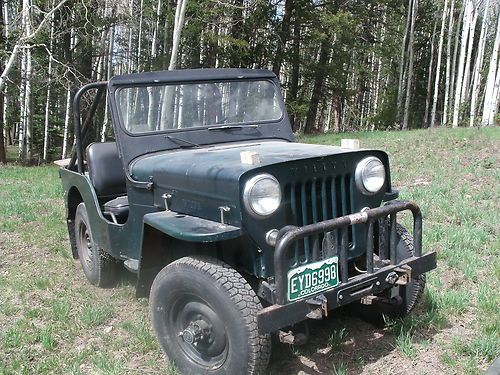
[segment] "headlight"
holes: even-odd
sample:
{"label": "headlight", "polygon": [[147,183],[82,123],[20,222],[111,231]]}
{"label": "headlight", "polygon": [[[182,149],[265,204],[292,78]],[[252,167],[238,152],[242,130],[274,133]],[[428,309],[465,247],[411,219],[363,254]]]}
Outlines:
{"label": "headlight", "polygon": [[245,183],[243,194],[243,201],[245,206],[249,213],[259,216],[269,216],[277,210],[281,202],[281,191],[279,183],[271,174],[261,174],[256,176],[255,176]]}
{"label": "headlight", "polygon": [[385,169],[383,164],[379,158],[371,156],[366,158],[359,162],[356,168],[355,175],[355,179],[357,187],[365,194],[372,195],[378,192],[383,187],[385,180]]}

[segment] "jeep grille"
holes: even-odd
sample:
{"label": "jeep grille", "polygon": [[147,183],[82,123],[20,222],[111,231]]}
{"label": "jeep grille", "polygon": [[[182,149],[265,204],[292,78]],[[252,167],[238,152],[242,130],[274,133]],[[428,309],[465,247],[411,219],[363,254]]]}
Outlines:
{"label": "jeep grille", "polygon": [[[352,213],[352,203],[351,198],[353,182],[350,174],[333,177],[315,177],[305,182],[293,183],[285,186],[285,201],[290,203],[287,211],[287,223],[297,226],[303,226],[334,218]],[[321,234],[311,237],[306,237],[301,241],[295,242],[294,249],[291,253],[290,266],[295,267],[322,258],[326,255],[330,256],[334,255],[339,244],[340,237],[338,230],[331,233],[333,240],[333,254],[322,254],[322,245],[326,234]],[[349,247],[352,248],[355,246],[352,226],[349,226]]]}

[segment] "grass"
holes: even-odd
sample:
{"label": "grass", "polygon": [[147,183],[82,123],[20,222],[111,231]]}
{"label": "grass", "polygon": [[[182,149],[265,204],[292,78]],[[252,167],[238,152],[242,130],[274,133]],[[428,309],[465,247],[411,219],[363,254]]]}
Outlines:
{"label": "grass", "polygon": [[[424,248],[438,251],[438,269],[428,275],[427,290],[417,313],[404,320],[393,322],[385,334],[389,338],[398,362],[418,363],[430,351],[434,352],[438,367],[448,369],[447,373],[480,374],[500,353],[500,322],[499,189],[499,156],[500,132],[497,128],[424,131],[358,133],[347,136],[360,139],[362,147],[386,149],[391,159],[391,178],[401,193],[401,198],[418,202],[424,214]],[[133,282],[126,282],[114,289],[95,289],[86,282],[78,264],[72,260],[64,219],[64,206],[57,168],[51,166],[21,167],[13,164],[0,168],[0,374],[176,374],[174,366],[166,360],[155,339],[149,323],[147,300],[135,300]],[[369,366],[369,372],[378,372],[372,359],[352,346],[351,339],[357,334],[350,329],[348,343],[345,329],[337,328],[325,333],[324,345],[340,353],[339,361],[325,360],[325,373],[340,374],[360,372],[363,367]],[[279,373],[282,365],[296,361],[298,356],[284,350],[282,356],[273,356],[272,373]],[[321,135],[303,138],[304,143],[339,144],[343,135]],[[317,348],[305,347],[300,356],[314,356]],[[430,374],[441,373],[431,367],[420,370]],[[291,365],[297,374],[302,365]]]}
{"label": "grass", "polygon": [[342,346],[347,337],[348,334],[346,329],[344,328],[340,328],[342,329],[334,329],[330,335],[328,339],[328,343],[331,349],[335,351],[338,351],[342,349]]}

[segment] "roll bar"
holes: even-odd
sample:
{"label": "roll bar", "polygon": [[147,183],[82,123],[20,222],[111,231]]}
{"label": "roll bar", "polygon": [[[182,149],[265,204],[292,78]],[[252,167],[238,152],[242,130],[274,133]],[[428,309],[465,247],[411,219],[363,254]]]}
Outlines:
{"label": "roll bar", "polygon": [[[87,84],[81,87],[76,93],[73,100],[73,120],[75,139],[75,143],[72,150],[70,161],[66,169],[74,170],[75,164],[76,162],[78,173],[84,173],[83,160],[83,140],[87,133],[98,106],[101,98],[108,83],[107,81],[102,81],[100,82],[95,82]],[[97,89],[97,92],[92,102],[91,106],[82,127],[81,123],[81,119],[80,104],[82,96],[88,91],[93,89]]]}

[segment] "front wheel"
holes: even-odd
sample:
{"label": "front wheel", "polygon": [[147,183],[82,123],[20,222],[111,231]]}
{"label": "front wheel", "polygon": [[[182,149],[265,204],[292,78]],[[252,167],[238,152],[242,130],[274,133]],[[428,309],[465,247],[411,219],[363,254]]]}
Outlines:
{"label": "front wheel", "polygon": [[[418,304],[424,292],[426,281],[426,274],[421,274],[411,279],[409,283],[405,286],[401,286],[399,289],[400,304],[394,306],[385,312],[390,318],[402,318],[411,313]],[[398,243],[396,248],[397,256],[396,262],[398,263],[414,255],[414,242],[413,238],[409,233],[406,228],[399,224],[397,224],[396,230],[398,238]]]}
{"label": "front wheel", "polygon": [[[353,312],[363,319],[378,325],[385,324],[385,317],[392,319],[403,318],[410,314],[418,304],[424,292],[426,281],[425,273],[412,278],[407,285],[398,287],[397,303],[392,304],[384,303],[375,303],[371,305],[365,305],[358,303],[353,304],[349,309],[353,309]],[[413,238],[406,229],[398,223],[396,229],[398,240],[396,251],[396,262],[398,263],[414,255],[414,249]],[[379,296],[385,299],[394,299],[394,296],[389,296],[390,291],[386,291]]]}
{"label": "front wheel", "polygon": [[270,335],[262,335],[258,333],[256,315],[262,307],[257,296],[245,279],[235,270],[223,262],[212,258],[201,257],[184,257],[168,265],[158,274],[153,283],[150,296],[150,314],[153,326],[158,339],[168,358],[173,361],[182,374],[212,374],[217,375],[258,374],[263,372],[267,366],[270,354]]}

